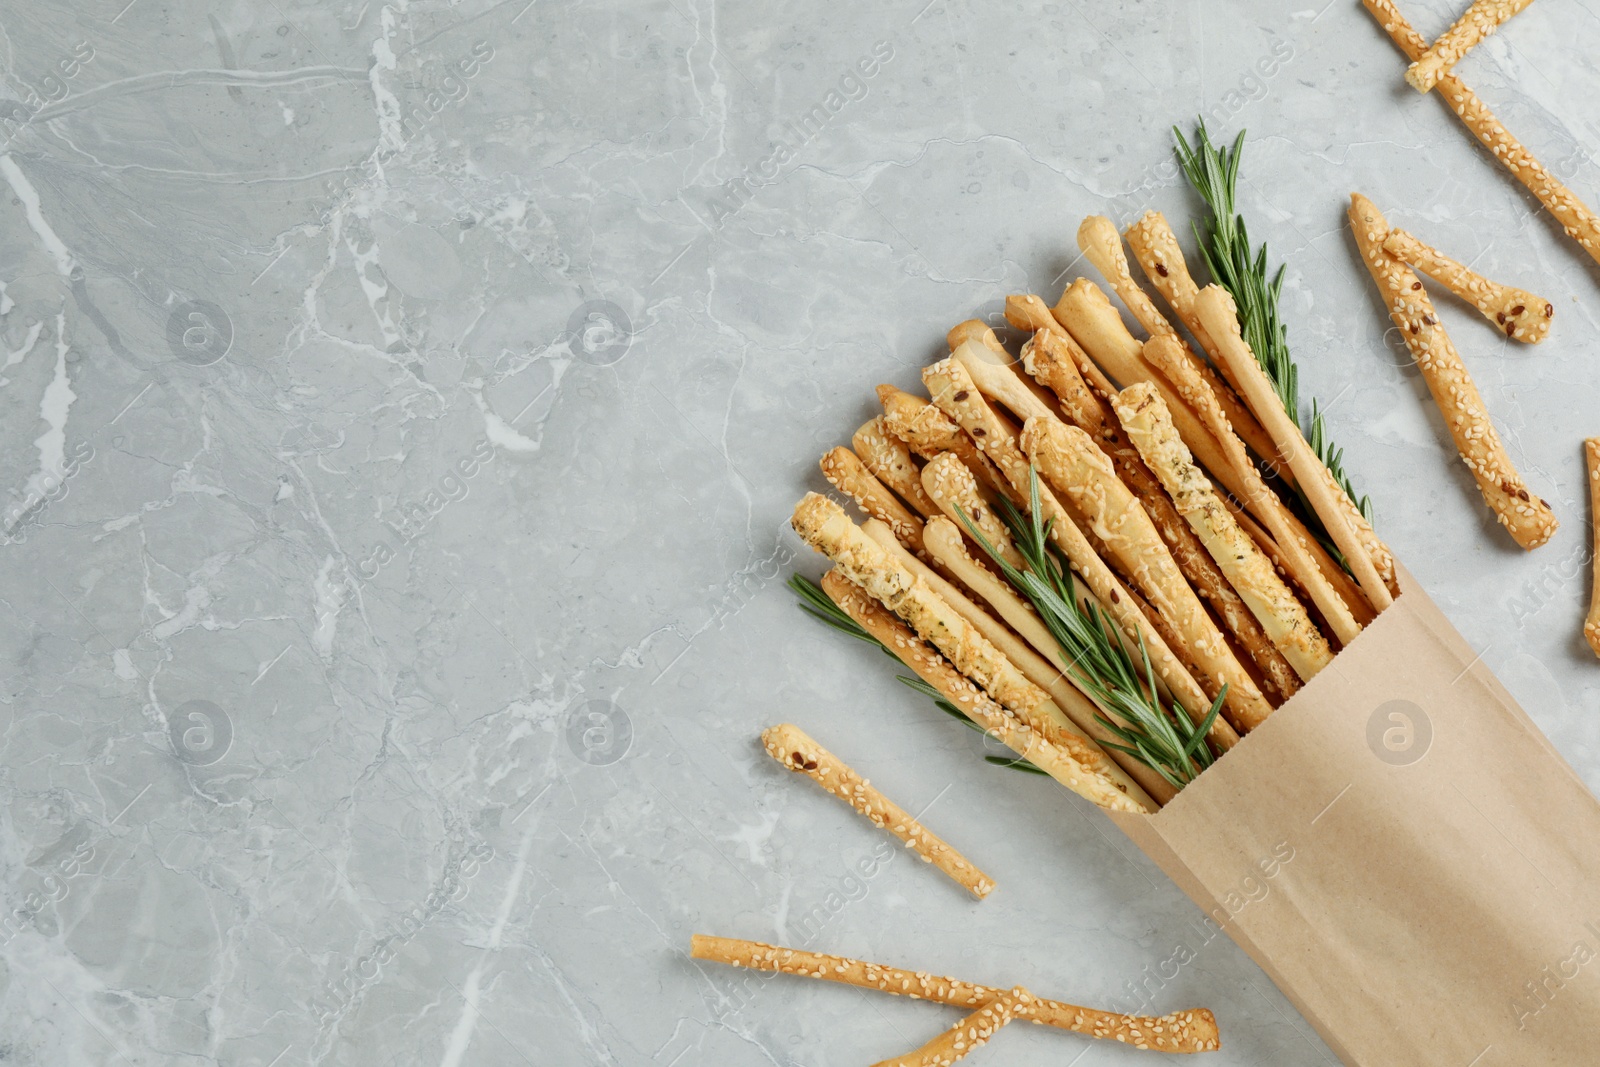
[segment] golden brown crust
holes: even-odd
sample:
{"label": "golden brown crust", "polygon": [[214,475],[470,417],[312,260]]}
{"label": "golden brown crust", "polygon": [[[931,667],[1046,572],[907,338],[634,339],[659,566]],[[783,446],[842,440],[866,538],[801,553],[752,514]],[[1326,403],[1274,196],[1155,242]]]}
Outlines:
{"label": "golden brown crust", "polygon": [[1497,30],[1499,25],[1527,7],[1533,0],[1475,0],[1468,10],[1409,67],[1405,74],[1406,81],[1419,92],[1429,92],[1450,69],[1474,47]]}
{"label": "golden brown crust", "polygon": [[1382,246],[1387,253],[1444,285],[1459,298],[1472,305],[1498,330],[1511,339],[1536,345],[1548,336],[1554,310],[1552,302],[1530,291],[1501,285],[1475,272],[1405,231],[1392,228]]}
{"label": "golden brown crust", "polygon": [[1006,298],[1005,313],[1009,323],[1017,328],[1037,333],[1042,331],[1057,336],[1065,342],[1081,376],[1103,395],[1108,396],[1115,392],[1115,386],[1100,368],[1071,336],[1067,329],[1057,318],[1050,307],[1036,294],[1011,295]]}
{"label": "golden brown crust", "polygon": [[914,553],[922,554],[922,521],[914,515],[869,471],[856,454],[841,446],[831,450],[822,457],[819,465],[825,477],[839,491],[855,500],[865,513],[887,524],[895,533],[896,537]]}
{"label": "golden brown crust", "polygon": [[1175,504],[1280,651],[1305,681],[1333,660],[1332,650],[1270,561],[1233,518],[1203,473],[1196,467],[1174,427],[1159,392],[1146,382],[1125,389],[1114,402],[1118,417],[1147,464],[1167,489]]}
{"label": "golden brown crust", "polygon": [[1547,502],[1531,494],[1508,456],[1477,389],[1414,271],[1382,250],[1389,231],[1386,220],[1370,200],[1354,192],[1348,215],[1358,248],[1451,433],[1459,454],[1472,474],[1484,499],[1520,547],[1531,549],[1546,543],[1559,525]]}
{"label": "golden brown crust", "polygon": [[791,771],[805,774],[834,796],[844,801],[875,826],[887,830],[908,847],[981,900],[995,887],[993,880],[942,839],[930,831],[908,812],[890,800],[867,780],[795,725],[786,723],[769,727],[760,737],[769,756]]}
{"label": "golden brown crust", "polygon": [[[696,959],[770,972],[803,976],[965,1008],[978,1008],[1008,994],[1006,990],[874,963],[748,941],[695,934],[690,955]],[[1015,1017],[1100,1039],[1112,1040],[1140,1049],[1176,1053],[1214,1052],[1222,1046],[1214,1015],[1205,1009],[1176,1012],[1159,1018],[1123,1015],[1040,998],[1019,988],[1010,992],[1019,1003]]]}
{"label": "golden brown crust", "polygon": [[883,416],[877,416],[862,425],[852,437],[852,447],[868,471],[925,518],[939,514],[938,508],[927,496],[921,485],[920,472],[906,444],[886,430]]}
{"label": "golden brown crust", "polygon": [[969,536],[976,538],[968,526],[969,521],[1007,563],[1014,567],[1023,567],[1023,560],[1001,518],[980,496],[976,480],[969,467],[951,453],[943,453],[932,460],[922,469],[922,482],[931,500]]}
{"label": "golden brown crust", "polygon": [[1001,491],[1004,481],[983,456],[973,441],[941,411],[925,399],[886,384],[877,386],[877,395],[884,410],[884,427],[892,435],[900,439],[926,461],[942,453],[953,453],[978,477],[985,497],[991,499]]}
{"label": "golden brown crust", "polygon": [[1011,1022],[1019,1005],[1019,993],[1024,991],[1017,990],[1005,993],[969,1014],[949,1029],[922,1047],[907,1054],[878,1062],[874,1067],[948,1067],[985,1044],[1003,1027]]}

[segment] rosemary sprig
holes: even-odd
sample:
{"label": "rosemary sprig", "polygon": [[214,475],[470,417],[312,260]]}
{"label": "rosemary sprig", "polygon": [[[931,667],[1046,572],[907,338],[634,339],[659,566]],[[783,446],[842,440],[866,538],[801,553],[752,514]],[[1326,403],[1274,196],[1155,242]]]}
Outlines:
{"label": "rosemary sprig", "polygon": [[[1328,438],[1322,415],[1314,399],[1311,405],[1308,431],[1301,417],[1298,393],[1298,371],[1287,344],[1287,332],[1280,315],[1280,297],[1285,274],[1283,265],[1269,279],[1265,244],[1252,251],[1244,219],[1236,211],[1236,183],[1245,135],[1242,130],[1230,148],[1214,146],[1201,119],[1193,148],[1176,126],[1173,131],[1177,141],[1176,152],[1187,179],[1209,208],[1207,224],[1194,223],[1194,232],[1212,278],[1232,295],[1238,309],[1243,335],[1274,386],[1290,418],[1301,428],[1312,448],[1363,515],[1371,522],[1371,499],[1356,492],[1342,466],[1342,452]],[[1315,512],[1306,508],[1315,530]]]}
{"label": "rosemary sprig", "polygon": [[1049,541],[1052,521],[1042,521],[1038,475],[1030,470],[1030,513],[1024,516],[1007,500],[1000,500],[1000,510],[1027,568],[1021,571],[1008,563],[964,514],[965,525],[1010,582],[1027,597],[1058,644],[1069,667],[1094,702],[1122,721],[1117,723],[1102,712],[1096,718],[1122,742],[1104,741],[1104,745],[1132,756],[1151,767],[1176,789],[1182,789],[1214,761],[1205,740],[1222,706],[1227,687],[1219,694],[1202,722],[1196,724],[1176,702],[1170,710],[1161,707],[1154,671],[1141,636],[1137,660],[1119,639],[1114,624],[1093,601],[1086,604],[1076,595],[1076,582]]}
{"label": "rosemary sprig", "polygon": [[[818,585],[798,574],[791,574],[786,586],[799,598],[801,609],[819,621],[850,637],[874,645],[897,662],[898,657],[838,606]],[[962,712],[936,689],[919,678],[898,675],[897,680],[914,690],[931,698],[937,708],[977,732],[987,734],[985,730]],[[1042,775],[1047,773],[1020,756],[1012,758],[989,755],[984,759],[994,765]]]}

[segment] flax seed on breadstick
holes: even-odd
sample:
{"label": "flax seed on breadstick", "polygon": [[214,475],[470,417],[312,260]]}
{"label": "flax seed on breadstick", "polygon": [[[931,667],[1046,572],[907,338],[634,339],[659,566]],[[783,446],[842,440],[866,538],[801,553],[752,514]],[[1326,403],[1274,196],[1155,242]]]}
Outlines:
{"label": "flax seed on breadstick", "polygon": [[1591,504],[1593,570],[1592,581],[1591,604],[1584,626],[1584,636],[1595,653],[1600,657],[1600,438],[1591,437],[1584,441]]}
{"label": "flax seed on breadstick", "polygon": [[1412,270],[1382,250],[1391,228],[1369,199],[1353,193],[1349,216],[1356,243],[1452,435],[1456,448],[1474,477],[1481,494],[1516,542],[1527,550],[1547,542],[1559,525],[1547,502],[1531,494],[1506,453],[1473,380],[1437,318],[1432,303]]}
{"label": "flax seed on breadstick", "polygon": [[1197,310],[1228,366],[1245,390],[1246,398],[1261,414],[1278,447],[1296,473],[1301,490],[1348,563],[1373,611],[1382,612],[1394,601],[1378,568],[1374,549],[1383,548],[1368,524],[1350,521],[1352,513],[1360,519],[1359,512],[1287,414],[1259,362],[1243,338],[1233,298],[1220,286],[1210,285],[1196,299]]}
{"label": "flax seed on breadstick", "polygon": [[1022,446],[1047,482],[1074,502],[1111,552],[1117,555],[1135,587],[1171,622],[1203,676],[1208,680],[1207,693],[1214,696],[1226,687],[1224,709],[1235,728],[1242,733],[1255,728],[1274,710],[1252,678],[1234,656],[1225,639],[1182,574],[1145,510],[1117,476],[1113,465],[1084,430],[1040,419],[1029,419],[1022,436]]}
{"label": "flax seed on breadstick", "polygon": [[1193,371],[1210,385],[1236,434],[1277,474],[1292,483],[1293,475],[1277,456],[1273,440],[1228,384],[1194,353],[1134,279],[1123,250],[1121,236],[1110,219],[1103,216],[1088,216],[1080,226],[1077,237],[1080,249],[1106,280],[1149,337],[1165,336],[1174,340]]}
{"label": "flax seed on breadstick", "polygon": [[991,501],[1002,491],[1004,481],[983,456],[971,439],[936,407],[926,400],[887,384],[878,386],[876,392],[884,411],[884,426],[891,435],[900,439],[925,460],[930,460],[940,453],[953,453],[977,475],[984,496]]}
{"label": "flax seed on breadstick", "polygon": [[1469,303],[1509,338],[1531,344],[1539,343],[1548,336],[1554,309],[1552,303],[1529,291],[1501,285],[1475,272],[1402,230],[1392,229],[1382,245],[1386,252],[1444,285],[1459,298]]}
{"label": "flax seed on breadstick", "polygon": [[849,579],[837,567],[825,573],[821,587],[836,604],[915,673],[979,727],[1071,791],[1100,806],[1111,810],[1146,812],[1157,810],[1149,796],[1133,790],[1123,791],[1109,777],[1085,766],[1070,754],[1054,746],[991,697],[890,613],[879,601]]}
{"label": "flax seed on breadstick", "polygon": [[[959,1007],[976,1008],[1004,995],[1006,990],[864,961],[755,942],[695,934],[690,955],[695,959],[764,971],[807,977]],[[1028,993],[1017,1016],[1035,1023],[1150,1050],[1172,1053],[1199,1053],[1220,1049],[1219,1034],[1213,1013],[1205,1009],[1183,1011],[1156,1018],[1112,1013],[1041,998]]]}
{"label": "flax seed on breadstick", "polygon": [[770,727],[762,733],[762,742],[769,756],[792,771],[803,773],[865,817],[875,826],[885,829],[979,899],[985,898],[994,887],[993,880],[942,839],[928,830],[913,816],[888,798],[854,770],[795,725],[786,723]]}
{"label": "flax seed on breadstick", "polygon": [[1409,67],[1405,74],[1406,81],[1415,89],[1426,94],[1467,52],[1496,31],[1501,24],[1528,6],[1533,0],[1475,0],[1465,13]]}
{"label": "flax seed on breadstick", "polygon": [[[1586,204],[1547,169],[1514,137],[1473,92],[1455,74],[1446,74],[1439,80],[1438,91],[1465,126],[1514,177],[1539,199],[1562,226],[1567,235],[1577,242],[1590,257],[1600,263],[1600,219]],[[1409,25],[1391,0],[1362,0],[1363,4],[1403,53],[1413,60],[1419,59],[1427,48],[1427,41]]]}
{"label": "flax seed on breadstick", "polygon": [[939,510],[927,496],[921,485],[920,472],[906,444],[888,432],[884,425],[883,416],[877,416],[863,424],[852,437],[852,447],[867,469],[885,485],[897,494],[924,518],[939,514]]}
{"label": "flax seed on breadstick", "polygon": [[864,512],[890,526],[898,539],[916,553],[922,553],[922,522],[899,502],[882,483],[878,481],[853,452],[841,446],[833,449],[823,456],[819,464],[824,475],[835,488],[854,499]]}
{"label": "flax seed on breadstick", "polygon": [[1015,990],[1005,993],[969,1014],[949,1029],[922,1047],[907,1054],[878,1062],[874,1067],[948,1067],[985,1044],[1002,1028],[1011,1022],[1020,1006],[1019,993],[1025,995],[1025,991]]}
{"label": "flax seed on breadstick", "polygon": [[1140,501],[1189,583],[1215,610],[1225,629],[1252,660],[1269,689],[1280,701],[1285,700],[1300,688],[1300,679],[1272,643],[1252,613],[1227,580],[1187,522],[1178,514],[1169,496],[1122,431],[1106,401],[1087,387],[1051,332],[1039,332],[1023,346],[1025,368],[1057,395],[1071,423],[1088,434],[1112,461],[1122,481]]}
{"label": "flax seed on breadstick", "polygon": [[1235,521],[1204,474],[1195,465],[1174,426],[1160,393],[1150,383],[1139,383],[1124,390],[1113,403],[1120,421],[1146,462],[1167,489],[1174,502],[1277,647],[1305,681],[1333,660],[1332,649],[1266,556]]}

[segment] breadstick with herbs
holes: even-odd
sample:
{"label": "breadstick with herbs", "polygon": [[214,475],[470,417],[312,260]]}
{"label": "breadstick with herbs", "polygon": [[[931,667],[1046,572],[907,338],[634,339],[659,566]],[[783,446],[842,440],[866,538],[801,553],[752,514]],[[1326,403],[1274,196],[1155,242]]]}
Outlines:
{"label": "breadstick with herbs", "polygon": [[[1438,82],[1438,91],[1451,109],[1467,128],[1512,175],[1536,197],[1589,256],[1600,263],[1600,218],[1569,188],[1561,182],[1522,145],[1493,114],[1476,94],[1453,73],[1443,75]],[[1420,59],[1427,49],[1427,41],[1409,25],[1392,0],[1362,0],[1363,5],[1401,50],[1413,61]]]}
{"label": "breadstick with herbs", "polygon": [[[690,954],[695,959],[764,971],[807,977],[969,1009],[988,1004],[1006,995],[1007,990],[906,969],[756,942],[695,934]],[[1222,1047],[1214,1015],[1207,1009],[1186,1010],[1159,1017],[1123,1015],[1041,998],[1028,993],[1018,1017],[1038,1024],[1148,1050],[1175,1053],[1213,1052]]]}
{"label": "breadstick with herbs", "polygon": [[1417,91],[1425,93],[1431,90],[1452,67],[1474,47],[1496,31],[1500,25],[1527,7],[1533,0],[1474,0],[1469,9],[1406,70],[1405,79]]}
{"label": "breadstick with herbs", "polygon": [[1136,787],[1121,787],[1108,776],[1090,768],[1046,740],[1002,706],[867,593],[836,568],[826,572],[820,585],[829,598],[872,638],[913,671],[921,682],[975,727],[1010,748],[1023,761],[1085,799],[1108,810],[1151,812],[1157,809],[1156,801]]}
{"label": "breadstick with herbs", "polygon": [[1413,270],[1383,250],[1391,228],[1373,203],[1359,193],[1353,193],[1349,216],[1357,246],[1451,433],[1457,450],[1474,478],[1482,496],[1519,546],[1530,550],[1546,543],[1559,525],[1547,502],[1530,493],[1506,452],[1478,390],[1449,337],[1437,318],[1432,303]]}
{"label": "breadstick with herbs", "polygon": [[867,780],[795,725],[786,723],[770,727],[762,733],[762,742],[769,756],[792,771],[805,774],[878,827],[887,830],[928,863],[933,865],[981,900],[995,888],[993,880],[902,808],[890,800]]}
{"label": "breadstick with herbs", "polygon": [[1385,251],[1443,285],[1459,298],[1472,305],[1501,332],[1511,339],[1536,345],[1548,336],[1554,309],[1552,303],[1532,292],[1499,284],[1475,272],[1402,230],[1392,228],[1383,245]]}
{"label": "breadstick with herbs", "polygon": [[870,473],[900,497],[924,518],[939,514],[939,510],[927,496],[921,485],[919,469],[905,443],[889,433],[884,424],[884,416],[877,416],[862,425],[852,437],[852,448]]}
{"label": "breadstick with herbs", "polygon": [[1167,489],[1174,502],[1277,647],[1303,680],[1307,681],[1334,659],[1332,649],[1268,558],[1237,523],[1204,474],[1195,465],[1173,423],[1159,392],[1147,382],[1126,388],[1113,402],[1119,419],[1146,462]]}

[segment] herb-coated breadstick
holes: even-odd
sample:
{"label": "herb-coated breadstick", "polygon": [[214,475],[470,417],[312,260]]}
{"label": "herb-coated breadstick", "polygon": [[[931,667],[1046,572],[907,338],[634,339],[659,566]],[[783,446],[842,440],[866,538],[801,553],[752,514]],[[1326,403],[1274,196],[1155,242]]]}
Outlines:
{"label": "herb-coated breadstick", "polygon": [[1156,810],[1156,804],[1142,792],[1121,789],[1109,776],[1092,769],[1049,742],[984,692],[980,687],[896,618],[876,599],[834,568],[825,574],[821,583],[824,592],[844,611],[924,681],[984,731],[1068,789],[1095,804],[1111,810],[1148,812]]}
{"label": "herb-coated breadstick", "polygon": [[1482,496],[1517,543],[1526,550],[1545,544],[1559,525],[1547,502],[1531,494],[1505,451],[1478,390],[1449,337],[1437,318],[1430,299],[1413,270],[1382,250],[1391,228],[1373,203],[1359,193],[1354,193],[1348,215],[1357,246],[1451,433],[1455,446],[1474,478]]}
{"label": "herb-coated breadstick", "polygon": [[876,392],[884,411],[884,427],[892,435],[900,439],[925,460],[930,460],[941,453],[953,453],[978,477],[983,495],[990,500],[1004,488],[1004,481],[983,456],[971,439],[942,412],[925,398],[913,395],[890,385],[878,385]]}
{"label": "herb-coated breadstick", "polygon": [[[1600,263],[1600,220],[1581,199],[1551,173],[1514,137],[1473,92],[1455,74],[1446,74],[1439,81],[1438,90],[1452,110],[1468,129],[1515,178],[1537,197],[1563,227],[1566,234],[1578,243],[1590,257]],[[1409,25],[1391,0],[1362,0],[1363,4],[1399,48],[1412,60],[1420,59],[1427,46],[1427,41]]]}
{"label": "herb-coated breadstick", "polygon": [[1465,13],[1409,67],[1405,74],[1406,81],[1419,92],[1429,92],[1467,52],[1496,31],[1501,24],[1527,7],[1533,0],[1475,0]]}
{"label": "herb-coated breadstick", "polygon": [[853,452],[839,445],[824,455],[819,464],[825,477],[840,492],[852,498],[869,515],[886,523],[898,539],[916,553],[922,554],[922,521],[914,515],[873,475]]}
{"label": "herb-coated breadstick", "polygon": [[1256,727],[1272,713],[1272,706],[1234,655],[1223,636],[1180,571],[1143,507],[1117,476],[1111,462],[1083,429],[1031,418],[1022,434],[1022,446],[1047,482],[1072,501],[1114,555],[1118,557],[1133,584],[1158,611],[1173,624],[1192,660],[1209,683],[1207,693],[1214,696],[1226,687],[1224,709],[1235,728],[1243,733]]}
{"label": "herb-coated breadstick", "polygon": [[1280,452],[1295,470],[1302,492],[1346,560],[1370,606],[1379,613],[1394,601],[1373,557],[1372,542],[1376,542],[1375,534],[1364,538],[1349,515],[1360,514],[1287,414],[1265,373],[1241,333],[1235,305],[1231,295],[1218,285],[1210,285],[1197,296],[1197,311],[1252,406],[1259,411]]}
{"label": "herb-coated breadstick", "polygon": [[1186,362],[1179,357],[1169,339],[1153,338],[1146,346],[1146,359],[1169,380],[1174,388],[1193,408],[1221,446],[1246,492],[1239,500],[1254,514],[1260,517],[1289,564],[1291,577],[1307,593],[1342,644],[1349,644],[1362,629],[1350,606],[1318,565],[1308,546],[1313,540],[1259,475],[1239,440],[1233,436],[1206,383],[1191,375]]}
{"label": "herb-coated breadstick", "polygon": [[919,469],[905,443],[886,430],[883,416],[877,416],[862,425],[852,437],[852,447],[869,472],[925,518],[939,513],[938,509],[927,496],[921,485]]}
{"label": "herb-coated breadstick", "polygon": [[1511,339],[1530,344],[1539,343],[1548,336],[1554,309],[1552,303],[1532,292],[1502,285],[1475,272],[1402,230],[1392,228],[1383,245],[1385,251],[1444,285],[1459,298],[1471,304],[1499,330]]}
{"label": "herb-coated breadstick", "polygon": [[761,734],[763,745],[769,756],[792,771],[805,774],[878,827],[887,830],[910,848],[981,900],[994,888],[993,880],[942,839],[928,830],[913,816],[889,799],[866,779],[795,725],[785,723],[770,727]]}
{"label": "herb-coated breadstick", "polygon": [[923,485],[929,496],[943,513],[966,528],[966,522],[971,522],[1005,560],[1015,567],[1022,567],[1023,560],[1001,518],[980,496],[976,479],[970,468],[952,453],[945,453],[934,457],[922,470]]}
{"label": "herb-coated breadstick", "polygon": [[1122,239],[1114,223],[1104,216],[1088,216],[1080,226],[1077,237],[1080,249],[1106,280],[1149,337],[1167,336],[1175,341],[1195,372],[1210,385],[1236,434],[1277,474],[1292,483],[1294,478],[1277,456],[1273,441],[1242,401],[1206,362],[1197,357],[1134,279],[1122,246]]}
{"label": "herb-coated breadstick", "polygon": [[1584,627],[1584,636],[1596,654],[1600,657],[1600,437],[1590,437],[1584,443],[1590,496],[1593,545],[1592,582],[1591,603]]}
{"label": "herb-coated breadstick", "polygon": [[1113,402],[1118,418],[1148,465],[1165,486],[1177,506],[1279,650],[1305,681],[1333,660],[1333,652],[1292,591],[1279,576],[1271,561],[1241,528],[1193,460],[1173,424],[1160,393],[1147,382],[1126,388]]}
{"label": "herb-coated breadstick", "polygon": [[948,1067],[985,1044],[1003,1027],[1012,1021],[1020,1004],[1019,994],[1025,995],[1025,991],[1015,990],[1002,994],[994,1000],[972,1012],[946,1031],[922,1047],[907,1054],[878,1062],[874,1067]]}
{"label": "herb-coated breadstick", "polygon": [[[960,1007],[976,1008],[1006,995],[1006,990],[859,960],[758,943],[696,934],[693,938],[691,955],[696,959],[765,971],[808,977]],[[1194,1009],[1157,1017],[1128,1016],[1030,996],[1018,1018],[1100,1039],[1114,1040],[1139,1049],[1176,1053],[1213,1052],[1221,1047],[1214,1014],[1206,1009]]]}
{"label": "herb-coated breadstick", "polygon": [[1193,589],[1211,604],[1228,633],[1251,658],[1269,689],[1281,702],[1299,689],[1301,680],[1271,642],[1252,613],[1233,588],[1123,432],[1106,401],[1088,387],[1058,345],[1056,335],[1040,331],[1023,346],[1025,367],[1042,383],[1053,390],[1072,424],[1088,433],[1112,461],[1123,483],[1137,496]]}

